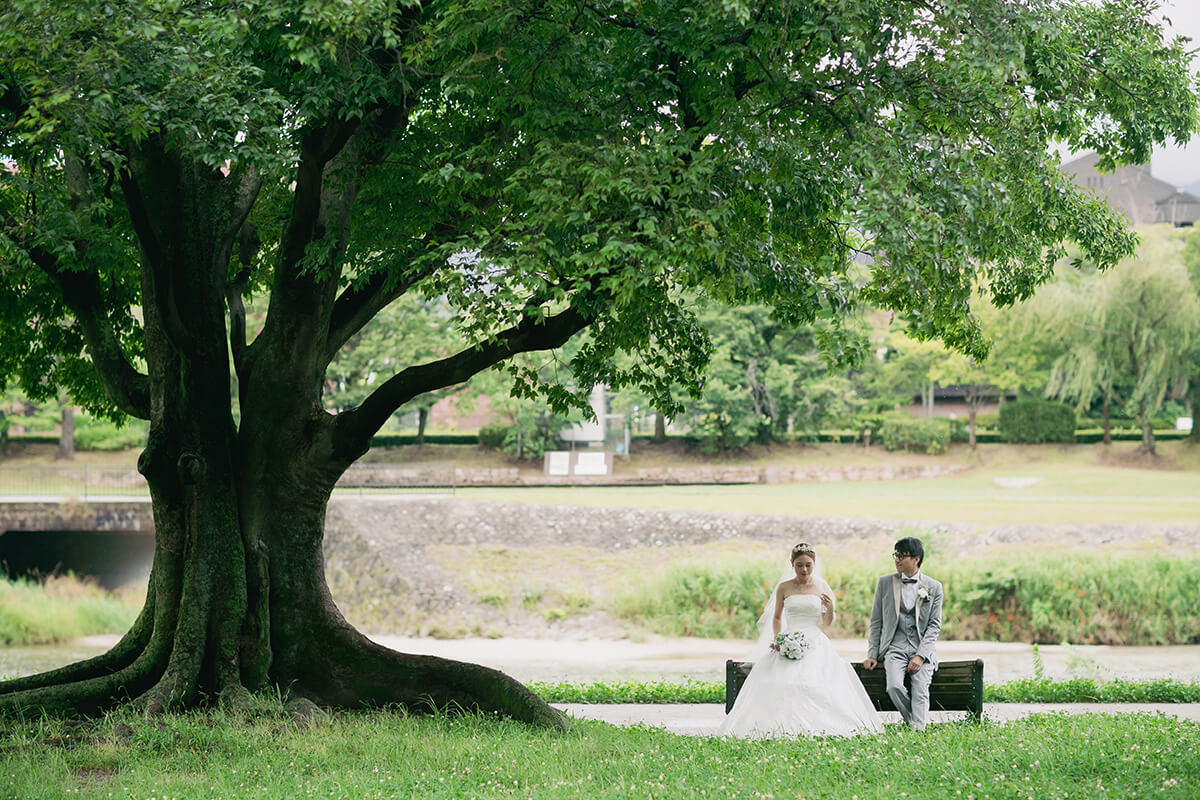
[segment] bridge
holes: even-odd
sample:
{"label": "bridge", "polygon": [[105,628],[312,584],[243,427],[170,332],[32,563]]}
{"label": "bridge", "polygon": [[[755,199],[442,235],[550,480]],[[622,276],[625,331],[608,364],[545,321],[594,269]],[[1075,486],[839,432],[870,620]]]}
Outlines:
{"label": "bridge", "polygon": [[[110,589],[147,578],[152,560],[154,524],[148,488],[143,477],[132,468],[88,465],[0,467],[0,572],[10,578],[67,572],[94,577],[102,586]],[[339,498],[385,497],[411,493],[453,493],[458,472],[451,461],[408,465],[374,464],[356,465],[343,476],[334,494]]]}
{"label": "bridge", "polygon": [[147,578],[152,559],[154,525],[149,497],[96,501],[22,498],[0,501],[0,560],[9,578],[67,572],[92,576],[103,586],[109,589]]}

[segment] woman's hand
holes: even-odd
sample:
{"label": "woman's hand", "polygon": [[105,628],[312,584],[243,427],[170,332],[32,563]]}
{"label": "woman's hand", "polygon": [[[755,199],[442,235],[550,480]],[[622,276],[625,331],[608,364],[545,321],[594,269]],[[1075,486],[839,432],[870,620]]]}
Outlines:
{"label": "woman's hand", "polygon": [[832,613],[834,605],[832,596],[826,593],[820,595],[822,607],[822,613],[826,615]]}

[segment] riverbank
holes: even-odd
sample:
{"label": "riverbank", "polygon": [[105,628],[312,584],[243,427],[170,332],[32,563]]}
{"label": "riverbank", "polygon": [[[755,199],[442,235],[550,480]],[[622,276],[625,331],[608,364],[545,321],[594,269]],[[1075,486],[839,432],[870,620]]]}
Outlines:
{"label": "riverbank", "polygon": [[[689,577],[667,574],[674,568],[693,574],[700,591],[694,600],[742,598],[746,608],[762,604],[785,563],[787,550],[800,538],[815,544],[831,584],[838,574],[849,582],[839,600],[840,635],[861,635],[875,576],[891,569],[889,554],[898,535],[917,535],[925,542],[931,576],[960,579],[955,603],[971,591],[995,601],[949,610],[962,630],[944,632],[962,639],[1028,639],[1130,643],[1173,643],[1194,640],[1186,629],[1163,640],[1129,638],[1126,630],[1165,614],[1164,631],[1195,621],[1190,611],[1181,618],[1174,609],[1195,586],[1190,576],[1180,578],[1187,589],[1178,597],[1164,597],[1127,582],[1142,580],[1152,561],[1188,558],[1193,565],[1200,550],[1200,526],[1147,521],[1142,524],[972,524],[576,504],[586,502],[597,489],[577,489],[554,504],[470,500],[459,497],[336,498],[330,505],[325,538],[326,573],[332,594],[348,620],[363,630],[440,638],[638,638],[654,632],[672,636],[738,637],[747,622],[716,630],[655,628],[663,619],[702,620],[706,609],[667,603],[651,615],[637,604],[654,594],[682,598],[674,584]],[[1092,609],[1104,606],[1105,617],[1093,623],[1080,615],[1082,578],[1072,572],[1081,563],[1112,558],[1129,565],[1096,565],[1117,570],[1117,580],[1087,585]],[[1017,602],[1020,592],[1043,591],[1037,598],[1053,601],[1040,620],[1056,620],[1055,630],[1039,631],[1032,623],[1032,604]],[[1007,564],[1036,565],[1049,584],[1015,583]],[[1139,601],[1138,607],[1104,593],[1116,587]],[[1073,588],[1068,594],[1052,589],[1056,582]],[[1025,496],[1011,495],[1006,502],[1022,504]],[[698,586],[713,576],[717,584]]]}

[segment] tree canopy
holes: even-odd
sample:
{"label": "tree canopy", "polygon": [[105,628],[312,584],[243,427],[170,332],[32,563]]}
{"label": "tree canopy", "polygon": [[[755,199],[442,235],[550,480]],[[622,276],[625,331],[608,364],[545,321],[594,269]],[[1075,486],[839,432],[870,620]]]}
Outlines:
{"label": "tree canopy", "polygon": [[[1196,94],[1184,42],[1165,41],[1144,0],[947,0],[935,4],[872,0],[733,2],[250,0],[239,2],[10,0],[0,12],[0,259],[7,284],[0,312],[0,379],[18,381],[32,397],[62,384],[87,408],[150,419],[149,443],[139,462],[155,501],[156,559],[145,613],[118,648],[94,661],[0,686],[5,704],[84,708],[131,696],[154,710],[275,683],[312,702],[466,705],[552,723],[558,716],[513,682],[487,670],[387,652],[345,625],[328,595],[319,558],[324,509],[333,484],[395,410],[418,397],[509,362],[519,394],[543,393],[555,409],[583,403],[593,382],[639,387],[659,410],[674,409],[672,384],[695,390],[710,348],[688,298],[767,305],[785,326],[825,319],[829,352],[839,352],[839,321],[861,303],[901,312],[918,337],[937,337],[975,357],[988,349],[969,310],[974,285],[984,279],[1001,305],[1029,296],[1073,242],[1091,263],[1110,266],[1131,252],[1135,240],[1118,217],[1061,176],[1050,145],[1099,149],[1105,164],[1145,161],[1155,142],[1187,138],[1196,126]],[[327,413],[321,401],[327,366],[375,315],[405,294],[437,298],[451,311],[461,349],[399,366],[352,407]],[[588,335],[559,370],[509,360],[516,354],[552,350],[586,329]],[[246,332],[246,297],[267,300],[262,330]]]}

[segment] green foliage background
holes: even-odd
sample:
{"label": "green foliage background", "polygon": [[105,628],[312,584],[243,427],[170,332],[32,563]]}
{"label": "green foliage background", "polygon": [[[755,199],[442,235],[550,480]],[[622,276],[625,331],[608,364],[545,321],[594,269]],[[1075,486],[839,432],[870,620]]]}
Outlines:
{"label": "green foliage background", "polygon": [[[1100,553],[1006,559],[1001,566],[992,561],[966,560],[930,565],[929,574],[944,583],[945,597],[941,637],[945,639],[1128,645],[1200,644],[1200,615],[1196,615],[1195,587],[1200,584],[1200,558],[1159,555],[1108,557]],[[754,623],[773,591],[779,568],[768,563],[748,562],[717,565],[704,562],[679,563],[642,581],[614,603],[614,612],[661,635],[724,638],[755,638]],[[866,637],[876,580],[886,569],[858,565],[847,567],[835,565],[823,572],[837,598],[837,620],[831,636]]]}

